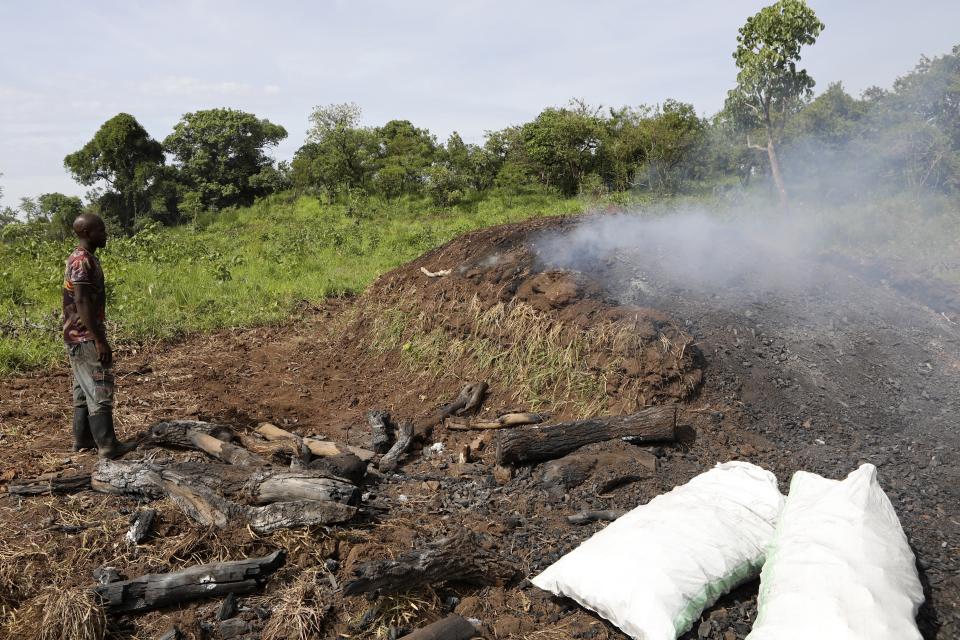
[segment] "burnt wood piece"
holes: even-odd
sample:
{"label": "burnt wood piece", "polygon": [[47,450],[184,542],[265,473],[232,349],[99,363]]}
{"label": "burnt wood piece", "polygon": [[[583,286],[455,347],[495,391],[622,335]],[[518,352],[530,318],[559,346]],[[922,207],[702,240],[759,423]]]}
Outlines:
{"label": "burnt wood piece", "polygon": [[227,620],[234,617],[238,613],[238,608],[236,594],[230,592],[222,602],[217,613],[217,619],[221,621]]}
{"label": "burnt wood piece", "polygon": [[[244,477],[236,472],[243,470],[227,465],[207,465],[192,463],[166,466],[140,462],[100,460],[95,468],[91,484],[96,491],[148,498],[168,497],[188,516],[203,525],[224,528],[232,526],[250,526],[255,532],[266,533],[277,529],[344,522],[356,514],[356,508],[344,503],[357,501],[359,489],[341,480],[311,476],[318,473],[310,470],[293,471],[262,469],[255,470]],[[262,506],[253,506],[228,499],[224,495],[259,503],[270,502]]]}
{"label": "burnt wood piece", "polygon": [[182,485],[194,485],[208,489],[225,497],[253,504],[266,504],[279,501],[303,499],[340,502],[345,504],[358,502],[360,492],[355,485],[321,470],[307,469],[294,470],[270,468],[252,469],[222,464],[207,464],[192,462],[164,465],[140,461],[114,461],[100,460],[94,468],[93,488],[99,492],[142,496],[146,498],[156,498],[164,481]]}
{"label": "burnt wood piece", "polygon": [[406,452],[412,442],[414,431],[413,423],[409,421],[405,421],[397,431],[397,438],[395,443],[385,455],[379,460],[378,469],[382,472],[393,472],[398,466],[400,457]]}
{"label": "burnt wood piece", "polygon": [[228,425],[194,420],[157,421],[150,428],[147,438],[151,438],[155,433],[169,444],[188,449],[193,448],[192,442],[188,434],[188,429],[208,435],[225,442],[232,442],[236,439],[233,431]]}
{"label": "burnt wood piece", "polygon": [[57,473],[45,474],[35,478],[11,482],[7,487],[8,492],[13,495],[39,495],[71,493],[91,488],[91,474],[64,475]]}
{"label": "burnt wood piece", "polygon": [[354,484],[360,484],[366,475],[367,471],[367,464],[350,452],[336,456],[320,457],[311,461],[306,465],[308,469],[330,474],[331,476],[344,479]]}
{"label": "burnt wood piece", "polygon": [[658,406],[644,409],[636,413],[624,416],[602,417],[549,425],[520,428],[498,433],[497,463],[501,465],[530,463],[562,457],[575,450],[592,443],[621,438],[630,438],[632,442],[666,442],[676,440],[676,426],[677,410],[671,406]]}
{"label": "burnt wood piece", "polygon": [[393,560],[378,560],[361,564],[352,570],[352,578],[344,584],[343,593],[347,595],[355,595],[360,593],[395,594],[426,586],[437,586],[447,583],[465,583],[477,585],[499,584],[517,575],[517,566],[502,554],[491,548],[490,540],[468,530],[460,530],[453,535],[440,539],[421,549],[402,554]]}
{"label": "burnt wood piece", "polygon": [[446,425],[449,429],[462,431],[471,430],[496,429],[517,426],[543,423],[544,416],[540,414],[524,412],[522,413],[510,413],[502,415],[493,420],[472,420],[458,421],[448,420]]}
{"label": "burnt wood piece", "polygon": [[301,440],[285,439],[270,441],[257,435],[249,434],[239,434],[239,440],[243,447],[256,454],[268,458],[278,458],[303,459],[302,451],[300,446]]}
{"label": "burnt wood piece", "polygon": [[136,578],[95,586],[95,590],[109,613],[139,613],[203,598],[216,597],[231,593],[242,595],[256,591],[274,571],[283,565],[286,557],[286,551],[278,550],[265,557],[196,566],[177,572],[162,574],[148,574]]}
{"label": "burnt wood piece", "polygon": [[127,541],[135,545],[139,544],[148,538],[151,532],[157,514],[156,510],[151,508],[137,511],[131,520],[131,525],[126,534]]}
{"label": "burnt wood piece", "polygon": [[375,456],[373,451],[311,437],[303,437],[265,422],[254,430],[268,440],[272,441],[286,439],[292,439],[300,442],[307,447],[312,455],[319,457],[334,456],[346,453],[352,453],[366,463]]}
{"label": "burnt wood piece", "polygon": [[268,466],[268,460],[228,441],[227,437],[232,438],[232,433],[221,425],[190,421],[178,421],[174,422],[160,422],[152,425],[146,442],[155,445],[200,450],[221,461],[238,466]]}
{"label": "burnt wood piece", "polygon": [[626,485],[634,483],[643,480],[645,476],[634,474],[627,475],[615,477],[605,481],[597,486],[597,493],[602,496],[622,487]]}
{"label": "burnt wood piece", "polygon": [[432,414],[422,419],[418,419],[414,426],[415,436],[420,442],[429,438],[434,427],[442,423],[448,418],[455,415],[463,415],[475,411],[480,408],[488,390],[488,385],[484,382],[471,383],[464,386],[454,401],[442,407]]}
{"label": "burnt wood piece", "polygon": [[489,386],[484,382],[467,384],[461,390],[458,396],[454,401],[438,410],[439,421],[454,415],[463,415],[480,408]]}
{"label": "burnt wood piece", "polygon": [[596,511],[584,511],[568,516],[567,521],[571,524],[579,525],[599,521],[613,521],[624,515],[627,511],[623,510],[598,510]]}
{"label": "burnt wood piece", "polygon": [[469,640],[479,635],[477,630],[467,619],[452,613],[446,617],[404,636],[399,640]]}
{"label": "burnt wood piece", "polygon": [[376,453],[385,453],[390,449],[391,437],[391,431],[389,421],[389,413],[382,410],[372,410],[367,413],[367,419],[372,431],[371,449]]}

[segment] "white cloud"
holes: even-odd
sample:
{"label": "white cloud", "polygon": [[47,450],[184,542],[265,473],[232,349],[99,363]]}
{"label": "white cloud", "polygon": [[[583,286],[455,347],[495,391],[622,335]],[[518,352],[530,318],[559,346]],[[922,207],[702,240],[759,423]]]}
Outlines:
{"label": "white cloud", "polygon": [[139,86],[139,91],[143,94],[150,96],[204,98],[224,96],[229,97],[245,97],[259,95],[271,95],[279,92],[279,87],[275,85],[266,85],[259,87],[243,82],[229,81],[211,82],[188,76],[162,76],[143,81]]}

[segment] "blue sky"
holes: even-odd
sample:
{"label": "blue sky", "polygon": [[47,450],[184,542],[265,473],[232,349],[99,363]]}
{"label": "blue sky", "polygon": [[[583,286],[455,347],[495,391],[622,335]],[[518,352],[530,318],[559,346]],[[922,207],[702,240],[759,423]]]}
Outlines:
{"label": "blue sky", "polygon": [[[485,131],[530,120],[544,107],[565,104],[572,96],[611,106],[655,103],[669,97],[691,102],[705,115],[717,111],[736,74],[731,56],[738,27],[768,0],[617,1],[475,1],[227,2],[194,0],[61,2],[34,0],[0,3],[0,167],[3,204],[15,205],[21,197],[53,191],[84,194],[62,168],[63,156],[81,147],[104,121],[121,111],[133,114],[156,139],[165,137],[184,112],[224,106],[246,110],[285,126],[291,136],[276,151],[277,158],[290,158],[303,139],[309,113],[314,105],[351,101],[361,105],[365,125],[403,117],[431,130],[441,141],[455,129],[468,141],[481,142]],[[872,85],[886,86],[916,63],[921,54],[940,55],[960,42],[960,3],[956,0],[809,0],[827,26],[817,45],[805,51],[804,64],[822,88],[838,80],[855,94]]]}

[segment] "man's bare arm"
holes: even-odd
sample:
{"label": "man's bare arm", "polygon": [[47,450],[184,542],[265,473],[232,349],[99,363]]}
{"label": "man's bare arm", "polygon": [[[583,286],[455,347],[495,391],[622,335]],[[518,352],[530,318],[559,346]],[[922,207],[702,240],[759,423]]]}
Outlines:
{"label": "man's bare arm", "polygon": [[110,367],[112,363],[112,350],[107,340],[105,328],[96,316],[94,305],[95,292],[90,285],[82,283],[74,283],[74,296],[79,317],[84,326],[93,333],[100,363],[105,367]]}

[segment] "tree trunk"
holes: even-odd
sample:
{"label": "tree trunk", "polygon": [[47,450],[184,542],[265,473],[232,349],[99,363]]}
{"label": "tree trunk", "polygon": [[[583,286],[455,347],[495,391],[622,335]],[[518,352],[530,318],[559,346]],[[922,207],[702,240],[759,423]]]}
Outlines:
{"label": "tree trunk", "polygon": [[772,137],[768,136],[767,152],[771,167],[771,172],[778,194],[778,198],[780,206],[783,211],[787,211],[788,203],[787,194],[784,183],[776,147]]}
{"label": "tree trunk", "polygon": [[266,581],[267,577],[284,564],[286,551],[279,550],[267,556],[243,560],[194,566],[181,571],[164,574],[148,574],[133,579],[113,582],[97,586],[94,590],[100,597],[106,609],[112,613],[138,613],[191,601],[196,599],[221,596],[230,593],[245,594],[254,592]]}
{"label": "tree trunk", "polygon": [[524,427],[498,433],[497,464],[502,465],[535,462],[561,457],[579,448],[592,443],[621,438],[628,438],[636,442],[671,441],[675,440],[677,409],[672,406],[658,406],[644,409],[631,415],[588,419],[539,427]]}

